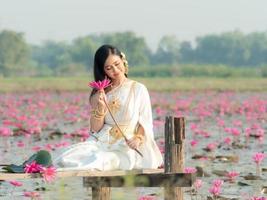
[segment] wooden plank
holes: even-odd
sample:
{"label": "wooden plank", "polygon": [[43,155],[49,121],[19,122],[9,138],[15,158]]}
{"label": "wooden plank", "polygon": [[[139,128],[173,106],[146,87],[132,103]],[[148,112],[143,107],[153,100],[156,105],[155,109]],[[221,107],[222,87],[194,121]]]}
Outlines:
{"label": "wooden plank", "polygon": [[84,178],[84,182],[83,182],[85,187],[98,187],[96,186],[105,187],[191,187],[194,180],[194,175],[190,174],[180,173],[161,173],[157,174],[148,174],[128,175],[124,176],[104,177],[90,177]]}
{"label": "wooden plank", "polygon": [[[144,174],[148,174],[163,173],[165,169],[142,169],[138,170],[124,170],[104,171],[100,171],[86,170],[82,170],[62,171],[57,171],[56,176],[57,178],[74,177],[102,177],[121,176],[127,175]],[[2,172],[1,174],[0,172],[0,180],[11,180],[22,179],[41,178],[40,174],[36,173],[37,174],[17,173],[6,173]]]}
{"label": "wooden plank", "polygon": [[[132,187],[162,187],[166,186],[187,187],[191,187],[194,178],[191,174],[177,173],[162,173],[163,170],[154,170],[156,171],[149,170],[145,170],[141,173],[137,173],[141,171],[114,171],[112,176],[112,171],[100,172],[95,173],[86,171],[60,172],[57,173],[57,178],[70,177],[84,177],[84,185],[87,187],[94,187],[98,186],[105,187],[125,187],[123,186]],[[22,179],[41,178],[41,175],[37,173],[36,174],[14,173],[0,173],[0,180],[11,180]]]}

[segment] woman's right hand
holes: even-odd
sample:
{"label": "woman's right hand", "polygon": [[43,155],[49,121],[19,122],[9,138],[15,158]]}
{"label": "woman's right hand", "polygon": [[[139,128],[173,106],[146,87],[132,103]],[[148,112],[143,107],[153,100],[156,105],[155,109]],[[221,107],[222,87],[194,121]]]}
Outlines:
{"label": "woman's right hand", "polygon": [[92,106],[96,108],[101,112],[105,112],[107,108],[106,107],[105,100],[106,102],[106,96],[104,90],[98,90],[95,94],[92,100]]}

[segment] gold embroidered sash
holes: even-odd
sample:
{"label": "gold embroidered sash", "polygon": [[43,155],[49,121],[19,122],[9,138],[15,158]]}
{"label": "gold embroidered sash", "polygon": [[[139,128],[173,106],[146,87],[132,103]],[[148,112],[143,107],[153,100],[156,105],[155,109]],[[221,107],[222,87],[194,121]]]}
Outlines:
{"label": "gold embroidered sash", "polygon": [[[115,143],[115,142],[123,137],[120,131],[116,125],[113,125],[111,129],[109,131],[110,136],[112,136],[113,140],[108,143],[112,144]],[[124,106],[124,111],[123,116],[124,116],[123,118],[124,120],[128,113],[128,107],[132,96],[134,92],[134,87],[136,82],[134,81],[131,86],[129,94],[125,102],[126,102]],[[129,125],[119,125],[121,129],[121,130],[125,132],[128,126]]]}

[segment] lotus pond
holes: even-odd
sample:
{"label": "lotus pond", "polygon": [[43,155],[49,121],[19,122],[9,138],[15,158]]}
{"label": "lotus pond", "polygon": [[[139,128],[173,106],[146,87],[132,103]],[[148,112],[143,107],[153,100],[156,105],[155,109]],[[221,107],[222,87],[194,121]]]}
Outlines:
{"label": "lotus pond", "polygon": [[[185,199],[249,199],[267,199],[267,142],[266,138],[267,124],[267,93],[261,92],[225,92],[203,91],[199,92],[150,92],[153,109],[155,139],[164,155],[164,121],[166,115],[181,116],[186,117],[185,173],[197,173],[197,180],[192,188],[185,188]],[[36,151],[43,149],[50,151],[52,155],[71,144],[83,141],[88,138],[88,119],[89,115],[88,92],[40,92],[30,93],[14,93],[0,94],[0,164],[20,164]],[[50,183],[45,182],[41,179],[27,180],[13,180],[0,182],[0,199],[76,199],[90,199],[91,192],[82,187],[82,178],[64,178],[55,180]],[[112,188],[112,199],[127,199],[131,200],[140,199],[163,199],[163,188]]]}

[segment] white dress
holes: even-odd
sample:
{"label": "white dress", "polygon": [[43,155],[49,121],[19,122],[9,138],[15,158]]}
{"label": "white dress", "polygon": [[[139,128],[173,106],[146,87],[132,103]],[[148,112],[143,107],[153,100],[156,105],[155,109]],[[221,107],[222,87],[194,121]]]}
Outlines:
{"label": "white dress", "polygon": [[144,143],[137,149],[143,154],[143,158],[134,150],[127,145],[123,137],[115,137],[111,130],[115,124],[109,113],[106,114],[103,127],[99,132],[95,133],[84,142],[72,145],[63,151],[63,153],[53,160],[53,163],[58,170],[80,170],[84,169],[99,170],[116,170],[120,169],[125,170],[150,168],[151,169],[158,168],[163,162],[162,156],[154,139],[152,119],[152,114],[150,98],[146,87],[137,81],[127,80],[123,85],[111,91],[106,94],[108,103],[112,109],[115,119],[126,136],[129,139],[133,137],[137,126],[139,124],[144,128],[145,132]]}

